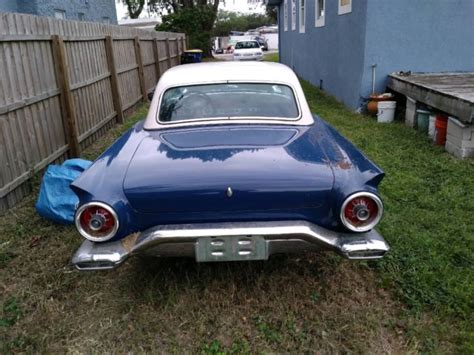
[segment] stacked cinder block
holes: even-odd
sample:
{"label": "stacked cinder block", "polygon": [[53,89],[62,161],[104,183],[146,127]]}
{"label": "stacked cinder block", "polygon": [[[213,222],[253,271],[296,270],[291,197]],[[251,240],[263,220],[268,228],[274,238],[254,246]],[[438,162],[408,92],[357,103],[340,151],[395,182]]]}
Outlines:
{"label": "stacked cinder block", "polygon": [[454,118],[450,117],[448,122],[447,133],[447,139],[445,148],[448,152],[454,155],[459,158],[465,158],[474,157],[474,124],[465,124]]}

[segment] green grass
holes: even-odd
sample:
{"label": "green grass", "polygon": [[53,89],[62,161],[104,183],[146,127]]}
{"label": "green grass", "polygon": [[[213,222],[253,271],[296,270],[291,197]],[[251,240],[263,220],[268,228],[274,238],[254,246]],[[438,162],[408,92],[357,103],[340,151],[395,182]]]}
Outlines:
{"label": "green grass", "polygon": [[344,106],[307,83],[302,82],[311,108],[329,122],[361,149],[375,162],[385,170],[386,176],[380,187],[386,211],[379,229],[391,245],[392,250],[383,261],[373,265],[379,270],[385,286],[392,288],[416,316],[421,316],[422,312],[428,312],[434,317],[434,321],[423,335],[424,346],[435,351],[439,341],[446,337],[459,345],[459,349],[469,352],[473,351],[474,295],[474,160],[460,161],[444,152],[442,148],[436,147],[425,136],[399,123],[385,125],[376,123],[374,119],[349,112]]}
{"label": "green grass", "polygon": [[[344,260],[331,253],[314,253],[272,257],[268,262],[203,264],[181,259],[131,259],[119,269],[110,272],[80,273],[68,266],[71,255],[81,242],[73,227],[57,225],[40,218],[33,208],[39,185],[34,184],[34,193],[0,219],[0,353],[17,352],[114,352],[184,352],[218,354],[269,352],[305,352],[400,353],[421,351],[437,353],[459,352],[472,353],[473,246],[474,162],[457,160],[435,147],[423,136],[401,124],[379,125],[371,118],[352,113],[335,100],[303,82],[311,108],[331,123],[388,173],[380,188],[387,212],[379,228],[393,248],[385,260],[374,262],[356,262]],[[143,107],[123,125],[111,130],[84,153],[85,158],[94,159],[131,125],[146,115],[147,108]]]}
{"label": "green grass", "polygon": [[264,54],[264,59],[265,61],[274,62],[279,62],[279,54],[277,53],[272,53],[268,54]]}

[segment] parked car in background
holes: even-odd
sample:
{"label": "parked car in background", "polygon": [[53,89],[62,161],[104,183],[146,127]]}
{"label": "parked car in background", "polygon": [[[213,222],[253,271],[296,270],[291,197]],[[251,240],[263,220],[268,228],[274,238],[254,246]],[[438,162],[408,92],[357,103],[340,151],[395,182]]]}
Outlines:
{"label": "parked car in background", "polygon": [[238,41],[235,45],[233,53],[233,57],[234,61],[249,60],[263,60],[263,52],[261,48],[259,43],[255,40],[247,40],[243,41]]}
{"label": "parked car in background", "polygon": [[259,36],[260,34],[260,32],[259,31],[255,29],[252,29],[247,31],[243,34],[246,36]]}
{"label": "parked car in background", "polygon": [[138,123],[103,153],[71,186],[79,199],[75,220],[77,230],[85,239],[71,261],[80,270],[110,269],[122,264],[128,257],[138,255],[194,257],[198,262],[246,260],[266,260],[273,254],[312,250],[330,250],[350,259],[374,259],[383,257],[389,248],[383,238],[374,228],[382,217],[384,207],[376,189],[385,174],[330,125],[311,113],[298,79],[290,68],[276,63],[257,63],[219,62],[183,65],[167,70],[159,80],[146,119]]}
{"label": "parked car in background", "polygon": [[259,43],[260,47],[263,51],[268,51],[268,44],[267,40],[263,37],[259,36],[256,36],[252,39],[255,40]]}

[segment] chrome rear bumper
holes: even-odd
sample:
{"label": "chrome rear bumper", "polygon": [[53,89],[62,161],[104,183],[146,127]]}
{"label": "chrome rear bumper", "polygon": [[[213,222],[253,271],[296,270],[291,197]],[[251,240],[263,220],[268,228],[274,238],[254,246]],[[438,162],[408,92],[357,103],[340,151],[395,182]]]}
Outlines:
{"label": "chrome rear bumper", "polygon": [[123,263],[130,255],[145,254],[157,256],[187,256],[192,257],[196,255],[197,239],[205,237],[217,237],[221,238],[237,236],[258,236],[263,237],[266,244],[266,257],[273,254],[309,250],[332,250],[349,259],[357,259],[361,260],[382,258],[389,249],[388,245],[380,234],[375,230],[365,233],[338,233],[305,221],[279,221],[275,222],[251,222],[173,225],[157,226],[140,233],[133,234],[121,240],[113,242],[95,243],[85,240],[72,259],[72,263],[78,270],[91,270],[112,269]]}

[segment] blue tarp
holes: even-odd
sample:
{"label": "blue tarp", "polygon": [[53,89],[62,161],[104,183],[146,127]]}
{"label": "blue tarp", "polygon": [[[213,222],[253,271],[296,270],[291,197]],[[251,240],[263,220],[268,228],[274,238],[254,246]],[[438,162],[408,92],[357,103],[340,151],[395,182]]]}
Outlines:
{"label": "blue tarp", "polygon": [[61,166],[57,165],[52,165],[48,166],[41,185],[38,199],[35,206],[38,213],[45,218],[61,224],[72,224],[74,221],[74,216],[77,205],[79,201],[77,196],[70,187],[70,184],[84,171],[93,163],[82,159],[71,159],[64,162]]}

